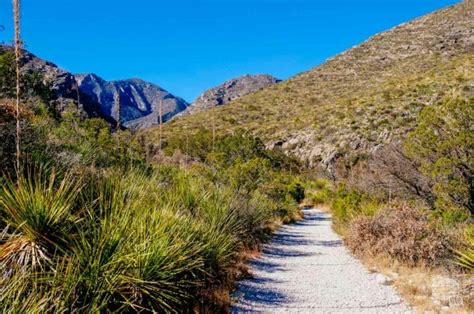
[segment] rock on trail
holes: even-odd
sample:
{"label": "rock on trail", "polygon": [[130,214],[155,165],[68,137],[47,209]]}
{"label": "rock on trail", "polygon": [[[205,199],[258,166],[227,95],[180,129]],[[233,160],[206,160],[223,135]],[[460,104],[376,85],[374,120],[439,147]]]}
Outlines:
{"label": "rock on trail", "polygon": [[294,224],[283,226],[275,235],[272,241],[265,246],[260,257],[252,260],[250,264],[253,278],[240,282],[234,294],[235,303],[231,309],[231,313],[276,313],[280,312],[301,313],[405,313],[411,311],[392,287],[377,280],[377,274],[370,274],[359,261],[350,255],[344,247],[340,239],[331,228],[331,215],[316,209],[304,210],[304,219]]}

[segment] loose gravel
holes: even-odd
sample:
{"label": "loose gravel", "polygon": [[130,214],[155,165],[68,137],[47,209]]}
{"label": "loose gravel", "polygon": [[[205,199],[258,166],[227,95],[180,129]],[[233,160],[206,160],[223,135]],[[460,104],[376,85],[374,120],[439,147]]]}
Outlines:
{"label": "loose gravel", "polygon": [[367,271],[361,263],[347,252],[340,239],[331,228],[331,218],[329,214],[317,209],[309,209],[304,211],[304,219],[294,224],[282,226],[271,241],[265,246],[260,257],[252,260],[250,264],[253,277],[238,284],[236,291],[233,296],[235,301],[230,313],[278,313],[282,312],[299,313],[406,313],[411,311],[391,286],[385,285],[377,281],[377,274],[373,274]]}

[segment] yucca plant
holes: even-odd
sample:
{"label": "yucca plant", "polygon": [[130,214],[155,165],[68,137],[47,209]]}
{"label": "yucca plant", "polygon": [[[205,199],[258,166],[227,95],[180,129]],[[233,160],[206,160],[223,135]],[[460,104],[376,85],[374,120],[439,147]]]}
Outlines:
{"label": "yucca plant", "polygon": [[71,310],[71,304],[74,304],[76,288],[78,283],[79,273],[69,259],[61,261],[57,260],[55,267],[55,271],[33,272],[16,272],[12,277],[0,279],[0,307],[4,313],[33,313],[56,312],[66,312]]}
{"label": "yucca plant", "polygon": [[457,264],[473,272],[474,268],[474,250],[473,248],[469,248],[464,251],[458,251],[457,254],[458,254],[457,259]]}
{"label": "yucca plant", "polygon": [[134,257],[130,262],[130,266],[122,277],[121,294],[125,300],[125,304],[135,310],[145,309],[156,311],[177,312],[190,302],[198,289],[202,278],[207,275],[203,267],[204,263],[203,252],[205,248],[199,241],[197,233],[193,231],[193,221],[188,217],[179,215],[168,209],[159,209],[145,210],[141,209],[134,213],[141,212],[144,220],[134,224],[135,233],[131,248]]}
{"label": "yucca plant", "polygon": [[55,253],[65,251],[70,240],[72,231],[78,218],[72,214],[73,206],[82,185],[70,175],[66,174],[60,179],[54,170],[48,171],[42,167],[30,169],[26,175],[19,175],[16,182],[7,180],[0,192],[0,204],[1,218],[6,227],[2,234],[0,250],[0,257],[3,267],[14,267],[26,268],[30,266],[42,269],[45,264],[51,265],[51,259]]}
{"label": "yucca plant", "polygon": [[83,203],[91,205],[86,212],[82,228],[73,247],[74,257],[81,275],[78,279],[81,298],[76,306],[87,307],[88,311],[94,309],[108,309],[130,311],[147,311],[172,312],[184,307],[198,287],[201,278],[206,276],[202,268],[203,262],[202,247],[197,239],[198,235],[192,228],[193,220],[187,215],[179,215],[172,209],[161,207],[152,207],[146,198],[154,198],[150,193],[155,187],[146,188],[146,183],[154,178],[133,171],[122,179],[118,176],[98,177],[93,180],[83,194]]}
{"label": "yucca plant", "polygon": [[465,249],[456,251],[456,259],[455,263],[460,266],[469,270],[472,271],[474,270],[474,227],[470,227],[472,228],[467,228],[465,232],[465,237],[467,241],[469,246]]}

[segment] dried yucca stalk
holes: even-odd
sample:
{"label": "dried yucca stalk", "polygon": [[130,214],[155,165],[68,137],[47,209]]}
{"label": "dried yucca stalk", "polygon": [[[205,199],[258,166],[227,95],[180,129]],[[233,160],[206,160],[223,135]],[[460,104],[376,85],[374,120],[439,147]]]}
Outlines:
{"label": "dried yucca stalk", "polygon": [[162,127],[163,121],[163,100],[160,100],[159,107],[159,150],[161,154],[162,147],[163,131]]}
{"label": "dried yucca stalk", "polygon": [[22,45],[20,37],[20,0],[13,0],[14,31],[15,58],[16,64],[16,168],[18,172],[20,169],[20,107],[20,80],[21,76],[20,72],[21,52],[21,45]]}

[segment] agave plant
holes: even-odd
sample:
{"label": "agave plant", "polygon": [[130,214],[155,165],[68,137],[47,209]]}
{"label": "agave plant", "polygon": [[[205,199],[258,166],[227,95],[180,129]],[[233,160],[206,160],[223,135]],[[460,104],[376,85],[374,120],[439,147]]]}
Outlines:
{"label": "agave plant", "polygon": [[10,180],[5,183],[0,193],[0,217],[6,226],[1,235],[0,244],[0,260],[3,266],[11,270],[15,267],[23,268],[31,266],[42,269],[50,262],[53,255],[65,249],[76,218],[72,214],[72,209],[81,185],[67,173],[62,179],[58,179],[57,173],[43,168],[38,168],[28,171],[27,175],[19,175],[16,182]]}

